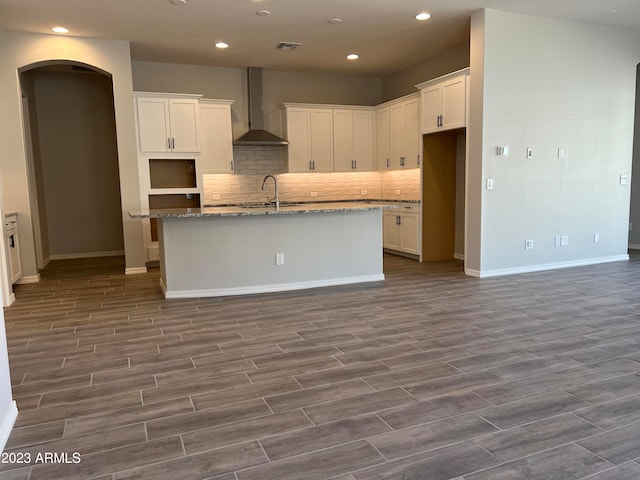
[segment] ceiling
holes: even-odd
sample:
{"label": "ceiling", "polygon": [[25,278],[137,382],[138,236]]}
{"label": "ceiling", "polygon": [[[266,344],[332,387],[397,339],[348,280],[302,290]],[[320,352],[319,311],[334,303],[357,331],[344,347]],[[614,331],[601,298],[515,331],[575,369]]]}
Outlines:
{"label": "ceiling", "polygon": [[[50,33],[53,26],[62,24],[71,31],[66,35],[126,40],[130,41],[132,60],[233,67],[259,66],[276,70],[379,76],[387,75],[424,60],[444,50],[467,43],[469,38],[469,18],[473,12],[483,8],[492,8],[518,13],[560,18],[626,28],[640,29],[640,0],[187,0],[185,5],[176,5],[169,0],[0,0],[0,29],[31,32]],[[282,51],[275,48],[280,41],[301,42],[302,46],[292,51]],[[421,23],[413,17],[423,11],[428,11],[433,17]],[[212,46],[217,40],[229,43],[229,48],[220,51]],[[357,53],[361,57],[355,61],[345,60],[348,53]],[[255,13],[265,9],[271,13],[262,17]],[[338,24],[329,23],[334,17],[343,20]]]}

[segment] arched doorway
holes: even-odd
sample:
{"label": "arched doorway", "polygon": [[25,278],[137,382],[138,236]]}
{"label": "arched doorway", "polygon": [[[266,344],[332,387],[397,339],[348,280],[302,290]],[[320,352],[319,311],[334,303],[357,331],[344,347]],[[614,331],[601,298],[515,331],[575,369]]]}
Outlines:
{"label": "arched doorway", "polygon": [[122,215],[114,107],[113,83],[110,75],[92,66],[75,62],[61,61],[30,65],[20,70],[20,80],[23,98],[23,109],[29,190],[38,268],[43,268],[51,260],[55,259],[120,255],[124,253]]}

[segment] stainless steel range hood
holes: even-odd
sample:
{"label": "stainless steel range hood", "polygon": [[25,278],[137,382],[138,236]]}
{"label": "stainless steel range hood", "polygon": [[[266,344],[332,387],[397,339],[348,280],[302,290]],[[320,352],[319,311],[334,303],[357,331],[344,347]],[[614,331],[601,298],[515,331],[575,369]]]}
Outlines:
{"label": "stainless steel range hood", "polygon": [[248,94],[249,116],[249,131],[234,141],[234,145],[245,146],[279,146],[288,145],[287,141],[265,130],[264,129],[264,124],[262,100],[262,68],[258,67],[250,67],[247,69],[248,77]]}

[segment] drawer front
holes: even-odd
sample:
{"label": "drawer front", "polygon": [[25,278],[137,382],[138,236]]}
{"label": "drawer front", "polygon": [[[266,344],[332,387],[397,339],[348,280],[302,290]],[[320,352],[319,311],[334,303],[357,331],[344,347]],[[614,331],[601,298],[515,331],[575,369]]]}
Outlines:
{"label": "drawer front", "polygon": [[419,213],[420,209],[420,204],[418,203],[404,203],[400,202],[399,207],[396,211],[400,213]]}

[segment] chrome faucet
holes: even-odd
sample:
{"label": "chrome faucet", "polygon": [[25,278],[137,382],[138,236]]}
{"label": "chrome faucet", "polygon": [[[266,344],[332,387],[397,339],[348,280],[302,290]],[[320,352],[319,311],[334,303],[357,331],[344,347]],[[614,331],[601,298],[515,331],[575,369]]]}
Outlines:
{"label": "chrome faucet", "polygon": [[278,189],[278,185],[276,177],[272,175],[266,175],[263,180],[261,188],[264,192],[266,181],[271,177],[274,181],[274,193],[275,197],[273,201],[275,202],[276,210],[279,210],[280,207]]}

